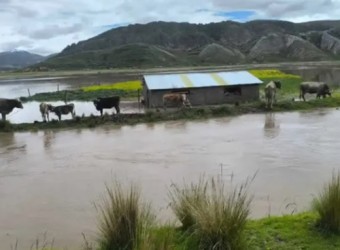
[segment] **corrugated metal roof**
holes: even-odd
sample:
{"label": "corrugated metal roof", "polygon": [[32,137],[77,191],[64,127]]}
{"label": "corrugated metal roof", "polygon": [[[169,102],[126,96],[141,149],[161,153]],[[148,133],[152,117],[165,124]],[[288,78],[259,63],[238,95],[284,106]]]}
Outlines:
{"label": "corrugated metal roof", "polygon": [[257,78],[247,71],[237,71],[233,72],[227,72],[205,73],[197,73],[175,74],[146,75],[144,77],[147,86],[149,90],[171,89],[191,88],[206,87],[217,86],[240,85],[260,84],[263,82]]}

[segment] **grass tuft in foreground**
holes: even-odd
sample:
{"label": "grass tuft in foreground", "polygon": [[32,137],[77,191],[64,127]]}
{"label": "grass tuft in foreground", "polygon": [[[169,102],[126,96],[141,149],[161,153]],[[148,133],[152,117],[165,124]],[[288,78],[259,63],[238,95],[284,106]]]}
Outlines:
{"label": "grass tuft in foreground", "polygon": [[319,216],[317,223],[318,226],[327,231],[338,233],[340,232],[340,172],[336,173],[338,174],[333,173],[331,181],[327,184],[325,186],[323,190],[318,197],[314,199],[313,204],[314,209],[316,210]]}
{"label": "grass tuft in foreground", "polygon": [[99,230],[100,232],[98,242],[101,250],[107,250],[116,249],[129,250],[138,249],[144,239],[146,239],[154,221],[154,217],[151,213],[151,209],[150,205],[145,203],[142,201],[140,192],[137,186],[131,185],[129,189],[124,190],[121,184],[116,180],[111,187],[106,186],[107,197],[104,198],[102,203],[98,207],[100,215],[99,220]]}
{"label": "grass tuft in foreground", "polygon": [[253,197],[249,195],[248,189],[250,182],[248,180],[240,186],[227,188],[225,182],[219,178],[213,178],[206,180],[201,178],[198,184],[184,185],[184,190],[175,185],[171,193],[172,207],[178,219],[184,223],[182,227],[186,228],[195,239],[196,245],[195,249],[214,249],[218,250],[227,249],[241,249],[245,248],[244,231],[250,212],[250,205]]}
{"label": "grass tuft in foreground", "polygon": [[183,186],[184,187],[173,184],[169,192],[169,196],[171,201],[171,208],[178,220],[181,222],[183,230],[188,230],[192,229],[196,223],[195,210],[199,209],[206,204],[207,200],[207,195],[208,183],[202,176],[197,183],[193,183],[189,184],[184,183]]}

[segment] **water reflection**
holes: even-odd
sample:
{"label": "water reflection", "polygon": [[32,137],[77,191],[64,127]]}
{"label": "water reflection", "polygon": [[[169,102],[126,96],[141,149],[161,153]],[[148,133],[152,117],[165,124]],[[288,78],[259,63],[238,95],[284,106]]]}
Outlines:
{"label": "water reflection", "polygon": [[55,131],[51,130],[45,130],[43,133],[43,139],[44,149],[50,149],[51,146],[56,137],[55,133],[56,133]]}
{"label": "water reflection", "polygon": [[[26,143],[22,144],[16,141],[14,133],[0,133],[0,168],[10,162],[18,158],[24,153],[26,153],[26,148],[27,144]],[[7,157],[2,157],[5,156]]]}
{"label": "water reflection", "polygon": [[15,143],[15,141],[14,137],[15,139],[14,133],[0,133],[0,150],[4,148],[6,148],[14,145]]}
{"label": "water reflection", "polygon": [[325,116],[329,115],[329,110],[327,109],[319,109],[321,110],[310,111],[306,112],[308,111],[303,112],[305,111],[300,112],[299,115],[301,118],[308,119],[312,119],[314,121],[320,119],[324,119],[325,117]]}
{"label": "water reflection", "polygon": [[280,126],[275,116],[276,114],[271,112],[270,113],[266,113],[265,117],[264,130],[264,135],[268,138],[274,138],[278,136],[280,132]]}
{"label": "water reflection", "polygon": [[174,130],[185,130],[187,126],[187,121],[177,121],[175,122],[170,122],[164,123],[164,127],[165,129]]}

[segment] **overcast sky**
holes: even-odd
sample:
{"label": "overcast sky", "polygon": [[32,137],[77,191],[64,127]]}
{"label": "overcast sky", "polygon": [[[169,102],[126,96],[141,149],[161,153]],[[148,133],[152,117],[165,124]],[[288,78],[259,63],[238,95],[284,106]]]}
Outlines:
{"label": "overcast sky", "polygon": [[199,23],[207,23],[228,20],[243,22],[256,19],[277,19],[298,22],[327,19],[340,19],[340,0],[315,0],[311,1],[299,0],[192,0],[61,0],[0,0],[0,51],[15,50],[25,50],[44,55],[59,52],[69,44],[90,38],[114,27],[137,23],[145,23],[153,21],[169,21]]}

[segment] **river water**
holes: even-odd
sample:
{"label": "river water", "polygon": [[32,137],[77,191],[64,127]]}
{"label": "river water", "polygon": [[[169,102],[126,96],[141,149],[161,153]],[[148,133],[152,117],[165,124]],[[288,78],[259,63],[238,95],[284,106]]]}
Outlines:
{"label": "river water", "polygon": [[172,122],[146,125],[126,126],[114,129],[107,127],[93,129],[0,134],[0,247],[6,247],[18,238],[22,244],[30,242],[38,235],[46,231],[54,238],[56,246],[80,246],[82,231],[90,237],[94,237],[96,228],[94,202],[98,202],[104,191],[104,184],[116,177],[126,183],[135,182],[140,184],[145,198],[152,201],[157,212],[162,220],[174,218],[168,210],[167,189],[172,181],[180,184],[183,180],[196,181],[202,173],[211,176],[222,174],[226,180],[230,180],[232,174],[234,183],[238,183],[258,172],[250,190],[255,196],[252,208],[252,217],[259,217],[275,214],[283,214],[301,211],[308,208],[313,195],[318,192],[326,180],[330,178],[333,169],[338,168],[340,143],[338,139],[339,130],[336,124],[340,123],[340,110],[321,110],[310,112],[299,112],[275,114],[252,115],[195,122]]}
{"label": "river water", "polygon": [[[168,207],[167,191],[172,182],[181,184],[183,180],[196,182],[202,173],[208,176],[222,175],[225,180],[236,184],[257,173],[251,187],[251,193],[255,195],[252,207],[252,217],[256,218],[271,215],[294,213],[308,209],[313,196],[322,188],[323,183],[330,178],[333,170],[337,170],[340,159],[338,152],[340,145],[339,136],[340,110],[332,109],[303,112],[247,115],[200,121],[182,121],[117,127],[113,128],[107,126],[93,129],[46,131],[18,133],[5,133],[0,135],[0,249],[9,249],[18,239],[19,249],[26,249],[40,236],[46,232],[49,239],[54,239],[54,247],[78,248],[82,243],[82,232],[91,240],[96,236],[96,211],[93,204],[99,202],[105,190],[105,184],[116,178],[126,184],[134,182],[140,185],[145,199],[151,201],[161,221],[174,218]],[[38,120],[39,114],[33,118]]]}

